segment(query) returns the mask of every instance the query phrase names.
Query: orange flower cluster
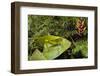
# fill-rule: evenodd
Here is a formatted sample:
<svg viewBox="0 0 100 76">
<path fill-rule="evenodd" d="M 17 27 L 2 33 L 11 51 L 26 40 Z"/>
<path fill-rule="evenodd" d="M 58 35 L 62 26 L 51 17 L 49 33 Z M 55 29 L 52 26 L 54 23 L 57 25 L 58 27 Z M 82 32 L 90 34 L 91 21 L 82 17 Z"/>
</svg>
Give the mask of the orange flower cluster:
<svg viewBox="0 0 100 76">
<path fill-rule="evenodd" d="M 76 26 L 78 34 L 81 35 L 86 29 L 85 20 L 78 19 L 76 23 Z"/>
</svg>

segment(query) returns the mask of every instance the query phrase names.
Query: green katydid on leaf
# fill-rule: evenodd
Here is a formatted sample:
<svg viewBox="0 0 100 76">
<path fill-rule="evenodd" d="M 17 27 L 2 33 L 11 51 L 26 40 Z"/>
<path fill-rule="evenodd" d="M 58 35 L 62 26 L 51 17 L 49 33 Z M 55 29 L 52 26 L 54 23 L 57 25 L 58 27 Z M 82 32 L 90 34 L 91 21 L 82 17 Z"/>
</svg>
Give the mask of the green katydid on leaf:
<svg viewBox="0 0 100 76">
<path fill-rule="evenodd" d="M 48 35 L 44 35 L 46 36 L 38 37 L 37 40 L 38 41 L 44 45 L 43 50 L 43 52 L 41 52 L 37 49 L 35 50 L 30 58 L 30 60 L 52 60 L 59 56 L 70 47 L 71 43 L 70 41 L 64 38 L 58 36 Z"/>
</svg>

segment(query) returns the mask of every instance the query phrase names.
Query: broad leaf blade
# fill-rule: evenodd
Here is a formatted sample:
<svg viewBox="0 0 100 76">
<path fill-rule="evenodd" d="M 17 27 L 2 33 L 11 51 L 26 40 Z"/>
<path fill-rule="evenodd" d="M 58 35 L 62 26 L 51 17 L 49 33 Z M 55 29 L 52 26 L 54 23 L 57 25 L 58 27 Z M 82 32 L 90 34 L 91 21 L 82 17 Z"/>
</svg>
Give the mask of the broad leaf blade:
<svg viewBox="0 0 100 76">
<path fill-rule="evenodd" d="M 33 53 L 31 57 L 30 56 L 30 60 L 46 60 L 46 59 L 41 52 L 37 49 L 33 52 Z"/>
<path fill-rule="evenodd" d="M 51 44 L 51 47 L 49 43 L 44 44 L 45 46 L 43 51 L 43 55 L 48 59 L 53 59 L 59 56 L 60 55 L 69 48 L 71 44 L 70 41 L 69 41 L 66 39 L 62 38 L 62 39 L 61 43 L 57 45 L 58 44 L 55 45 Z"/>
</svg>

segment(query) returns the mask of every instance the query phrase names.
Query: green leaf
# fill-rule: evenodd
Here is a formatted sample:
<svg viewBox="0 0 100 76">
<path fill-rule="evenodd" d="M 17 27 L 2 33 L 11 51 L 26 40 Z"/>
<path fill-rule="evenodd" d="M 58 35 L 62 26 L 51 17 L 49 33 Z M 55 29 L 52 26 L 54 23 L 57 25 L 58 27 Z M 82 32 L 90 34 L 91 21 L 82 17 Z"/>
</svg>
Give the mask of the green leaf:
<svg viewBox="0 0 100 76">
<path fill-rule="evenodd" d="M 37 48 L 33 53 L 29 60 L 44 60 L 47 59 L 43 56 L 43 52 L 42 54 Z"/>
<path fill-rule="evenodd" d="M 60 44 L 56 44 L 56 45 L 48 43 L 43 46 L 45 46 L 43 51 L 43 55 L 48 59 L 53 59 L 59 56 L 60 55 L 70 47 L 71 43 L 67 40 L 63 38 L 60 39 L 63 39 L 59 42 L 62 42 Z"/>
<path fill-rule="evenodd" d="M 48 35 L 38 38 L 38 41 L 42 42 L 44 45 L 43 51 L 42 54 L 39 50 L 35 50 L 32 55 L 31 60 L 34 59 L 32 60 L 37 60 L 41 59 L 42 60 L 47 59 L 48 60 L 53 59 L 57 57 L 63 53 L 63 52 L 69 48 L 71 44 L 70 41 L 67 40 L 67 39 L 57 36 L 49 35 Z"/>
</svg>

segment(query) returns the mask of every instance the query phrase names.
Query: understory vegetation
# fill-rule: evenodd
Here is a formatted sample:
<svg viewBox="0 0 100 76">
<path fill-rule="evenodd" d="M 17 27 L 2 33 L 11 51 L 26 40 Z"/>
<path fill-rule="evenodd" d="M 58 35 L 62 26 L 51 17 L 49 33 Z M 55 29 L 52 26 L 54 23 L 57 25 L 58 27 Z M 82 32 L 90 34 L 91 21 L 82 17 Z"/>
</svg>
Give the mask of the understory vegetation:
<svg viewBox="0 0 100 76">
<path fill-rule="evenodd" d="M 50 16 L 34 15 L 28 15 L 28 60 L 47 60 L 64 59 L 72 59 L 87 58 L 88 56 L 88 39 L 87 41 L 88 37 L 88 18 L 86 17 L 76 17 L 60 16 Z"/>
</svg>

